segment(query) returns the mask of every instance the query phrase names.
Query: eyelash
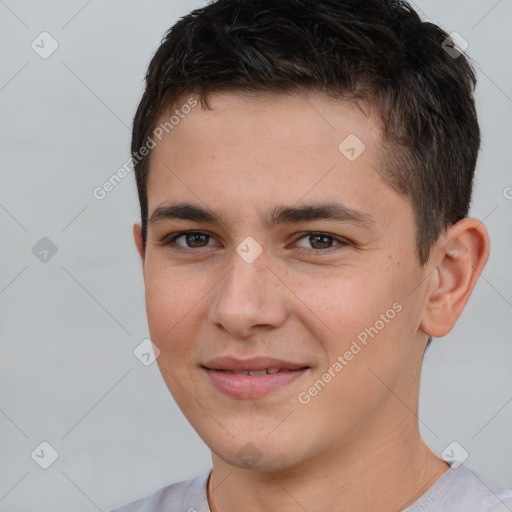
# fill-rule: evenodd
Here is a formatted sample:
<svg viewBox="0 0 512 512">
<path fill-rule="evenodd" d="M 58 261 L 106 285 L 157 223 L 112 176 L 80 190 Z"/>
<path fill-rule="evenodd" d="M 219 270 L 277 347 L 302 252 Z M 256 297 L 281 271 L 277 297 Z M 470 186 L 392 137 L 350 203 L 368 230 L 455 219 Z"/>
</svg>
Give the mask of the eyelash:
<svg viewBox="0 0 512 512">
<path fill-rule="evenodd" d="M 303 232 L 296 242 L 306 237 L 319 236 L 326 237 L 338 242 L 338 245 L 324 249 L 315 249 L 297 248 L 298 252 L 307 255 L 329 254 L 334 251 L 342 247 L 351 245 L 348 240 L 323 232 Z M 203 235 L 208 237 L 213 238 L 209 233 L 198 231 L 182 231 L 171 234 L 162 239 L 162 240 L 158 245 L 171 247 L 173 251 L 181 253 L 189 253 L 198 252 L 199 249 L 203 249 L 209 246 L 195 248 L 186 248 L 175 245 L 175 241 L 180 238 L 189 234 Z"/>
</svg>

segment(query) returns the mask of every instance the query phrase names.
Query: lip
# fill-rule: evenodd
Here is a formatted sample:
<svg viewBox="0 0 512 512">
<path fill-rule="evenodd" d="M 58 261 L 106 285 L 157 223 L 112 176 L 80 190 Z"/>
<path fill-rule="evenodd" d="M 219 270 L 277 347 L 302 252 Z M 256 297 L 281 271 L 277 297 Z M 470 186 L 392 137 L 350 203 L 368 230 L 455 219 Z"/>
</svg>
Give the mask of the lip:
<svg viewBox="0 0 512 512">
<path fill-rule="evenodd" d="M 225 357 L 209 360 L 203 367 L 213 385 L 222 393 L 235 399 L 254 399 L 263 397 L 289 385 L 305 374 L 311 368 L 306 365 L 268 357 L 260 357 L 244 360 L 237 359 L 232 357 Z M 260 371 L 269 368 L 278 368 L 282 371 L 275 373 L 256 375 L 244 375 L 229 373 L 223 370 L 234 371 Z"/>
<path fill-rule="evenodd" d="M 217 370 L 250 371 L 260 371 L 267 368 L 276 368 L 290 370 L 298 370 L 309 366 L 301 363 L 296 363 L 280 359 L 269 357 L 256 357 L 243 360 L 228 356 L 211 359 L 202 365 L 208 369 Z"/>
</svg>

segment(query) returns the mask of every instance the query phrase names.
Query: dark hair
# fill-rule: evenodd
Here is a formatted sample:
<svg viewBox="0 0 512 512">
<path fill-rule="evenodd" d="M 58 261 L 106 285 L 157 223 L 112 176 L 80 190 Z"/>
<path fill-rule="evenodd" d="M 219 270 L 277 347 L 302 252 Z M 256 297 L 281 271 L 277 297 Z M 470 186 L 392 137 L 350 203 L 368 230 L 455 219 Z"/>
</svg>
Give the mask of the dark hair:
<svg viewBox="0 0 512 512">
<path fill-rule="evenodd" d="M 389 186 L 411 199 L 417 227 L 416 242 L 419 261 L 423 266 L 428 259 L 431 247 L 444 229 L 468 215 L 471 198 L 473 177 L 480 145 L 480 133 L 473 96 L 476 80 L 474 70 L 462 50 L 457 51 L 447 33 L 435 24 L 424 22 L 404 0 L 218 0 L 181 18 L 167 33 L 150 63 L 146 77 L 146 88 L 135 116 L 131 146 L 141 209 L 143 246 L 146 242 L 148 213 L 147 188 L 149 154 L 141 158 L 139 151 L 150 137 L 161 113 L 187 94 L 200 97 L 202 108 L 209 109 L 207 97 L 210 92 L 241 91 L 287 93 L 316 90 L 338 99 L 363 100 L 376 113 L 382 127 L 384 163 L 379 172 Z"/>
</svg>

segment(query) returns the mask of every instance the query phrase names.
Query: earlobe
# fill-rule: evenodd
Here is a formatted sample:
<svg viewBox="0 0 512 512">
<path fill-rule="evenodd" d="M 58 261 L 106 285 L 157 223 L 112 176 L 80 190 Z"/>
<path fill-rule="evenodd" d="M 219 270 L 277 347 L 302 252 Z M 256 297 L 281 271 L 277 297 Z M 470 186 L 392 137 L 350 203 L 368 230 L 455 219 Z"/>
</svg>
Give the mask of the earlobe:
<svg viewBox="0 0 512 512">
<path fill-rule="evenodd" d="M 141 258 L 143 264 L 144 264 L 145 256 L 145 250 L 143 246 L 142 239 L 142 225 L 140 220 L 133 224 L 133 235 L 135 244 L 138 252 Z"/>
<path fill-rule="evenodd" d="M 436 252 L 440 261 L 432 273 L 434 277 L 429 281 L 434 282 L 433 289 L 429 291 L 420 328 L 425 333 L 436 338 L 444 336 L 451 331 L 467 302 L 487 261 L 489 253 L 489 239 L 486 228 L 481 221 L 471 218 L 465 218 L 449 228 L 446 235 L 438 242 L 439 246 Z"/>
</svg>

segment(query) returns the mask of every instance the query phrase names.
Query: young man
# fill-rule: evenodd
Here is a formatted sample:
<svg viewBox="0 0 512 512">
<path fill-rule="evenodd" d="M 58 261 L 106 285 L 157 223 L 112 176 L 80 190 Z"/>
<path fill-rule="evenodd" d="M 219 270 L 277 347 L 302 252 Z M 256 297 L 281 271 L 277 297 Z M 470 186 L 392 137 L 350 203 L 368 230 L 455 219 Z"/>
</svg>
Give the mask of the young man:
<svg viewBox="0 0 512 512">
<path fill-rule="evenodd" d="M 428 340 L 449 333 L 468 300 L 490 251 L 484 224 L 467 216 L 480 138 L 473 97 L 475 77 L 469 62 L 440 27 L 422 21 L 405 2 L 382 0 L 220 0 L 185 16 L 170 30 L 149 66 L 146 89 L 135 118 L 132 145 L 142 218 L 134 228 L 135 241 L 143 263 L 148 321 L 162 376 L 179 407 L 212 452 L 213 467 L 192 481 L 176 483 L 117 510 L 121 512 L 150 511 L 226 512 L 239 511 L 501 511 L 512 510 L 512 493 L 489 484 L 457 462 L 450 465 L 430 450 L 420 438 L 417 415 L 421 365 Z"/>
</svg>

